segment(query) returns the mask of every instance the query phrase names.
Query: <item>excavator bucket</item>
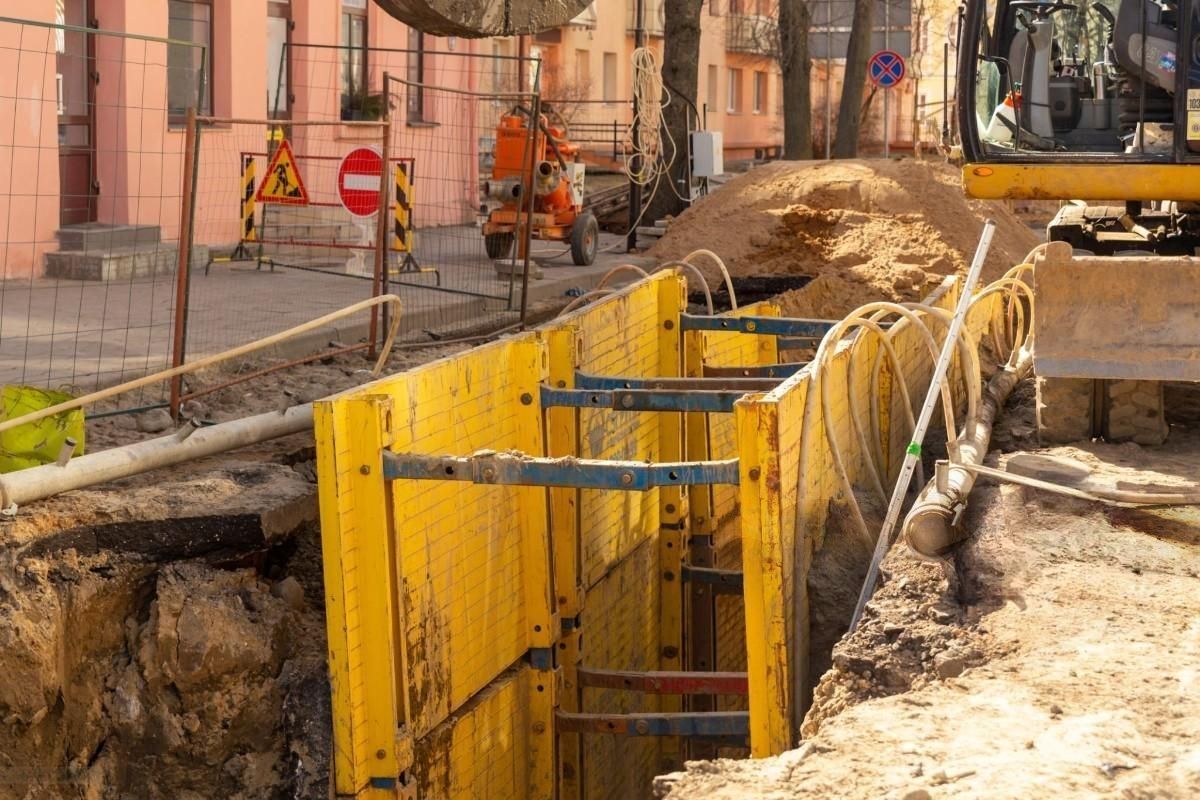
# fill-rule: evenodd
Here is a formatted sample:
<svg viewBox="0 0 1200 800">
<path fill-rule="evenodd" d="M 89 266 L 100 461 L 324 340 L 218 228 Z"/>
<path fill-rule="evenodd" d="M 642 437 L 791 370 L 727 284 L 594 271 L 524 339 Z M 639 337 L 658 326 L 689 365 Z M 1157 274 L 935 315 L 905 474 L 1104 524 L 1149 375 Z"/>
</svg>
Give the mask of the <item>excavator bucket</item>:
<svg viewBox="0 0 1200 800">
<path fill-rule="evenodd" d="M 1036 373 L 1041 377 L 1058 377 L 1166 381 L 1200 381 L 1200 257 L 1167 257 L 1155 255 L 1075 256 L 1069 243 L 1053 241 L 1035 261 L 1034 359 Z"/>
</svg>

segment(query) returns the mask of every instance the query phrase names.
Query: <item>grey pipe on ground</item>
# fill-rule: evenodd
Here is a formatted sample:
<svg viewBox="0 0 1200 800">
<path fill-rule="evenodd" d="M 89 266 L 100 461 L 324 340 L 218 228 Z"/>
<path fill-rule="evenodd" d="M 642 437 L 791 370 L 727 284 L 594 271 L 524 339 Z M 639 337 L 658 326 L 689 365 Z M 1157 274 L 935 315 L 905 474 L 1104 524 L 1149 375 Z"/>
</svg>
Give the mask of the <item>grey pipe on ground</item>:
<svg viewBox="0 0 1200 800">
<path fill-rule="evenodd" d="M 975 472 L 951 462 L 946 469 L 942 469 L 923 489 L 903 523 L 902 534 L 909 547 L 919 555 L 930 558 L 939 558 L 966 536 L 955 526 L 975 481 Z M 973 430 L 964 430 L 958 438 L 958 461 L 971 466 L 981 464 L 988 451 L 994 420 L 1017 384 L 1032 372 L 1033 356 L 1030 350 L 1022 349 L 1014 366 L 1004 366 L 993 375 L 985 388 L 977 422 Z"/>
<path fill-rule="evenodd" d="M 55 463 L 25 469 L 0 476 L 0 499 L 3 509 L 7 510 L 62 493 L 137 475 L 150 470 L 166 467 L 312 429 L 313 423 L 313 407 L 311 403 L 201 428 L 188 424 L 169 435 L 72 459 L 61 465 Z"/>
</svg>

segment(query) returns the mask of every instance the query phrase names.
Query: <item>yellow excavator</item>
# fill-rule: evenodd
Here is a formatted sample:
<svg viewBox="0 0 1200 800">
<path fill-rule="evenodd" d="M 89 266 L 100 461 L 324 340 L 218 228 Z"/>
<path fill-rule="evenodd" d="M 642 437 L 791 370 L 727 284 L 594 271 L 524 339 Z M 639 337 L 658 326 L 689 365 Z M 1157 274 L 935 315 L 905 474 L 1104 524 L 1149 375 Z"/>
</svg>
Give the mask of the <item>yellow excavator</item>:
<svg viewBox="0 0 1200 800">
<path fill-rule="evenodd" d="M 1035 260 L 1034 364 L 1037 377 L 1038 428 L 1044 442 L 1064 442 L 1096 437 L 1157 445 L 1167 436 L 1162 387 L 1165 381 L 1200 381 L 1200 144 L 1200 0 L 1102 0 L 1088 4 L 1035 0 L 968 0 L 962 10 L 958 71 L 957 111 L 965 160 L 964 187 L 969 196 L 985 199 L 1041 199 L 1066 201 L 1048 227 L 1048 244 Z"/>
</svg>

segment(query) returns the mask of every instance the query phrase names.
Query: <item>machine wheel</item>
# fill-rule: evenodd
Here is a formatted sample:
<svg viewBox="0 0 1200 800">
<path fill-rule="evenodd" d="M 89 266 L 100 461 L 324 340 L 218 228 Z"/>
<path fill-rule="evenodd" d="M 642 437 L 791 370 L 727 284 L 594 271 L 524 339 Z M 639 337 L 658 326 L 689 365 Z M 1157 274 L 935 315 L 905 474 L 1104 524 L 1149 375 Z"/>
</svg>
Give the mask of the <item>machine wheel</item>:
<svg viewBox="0 0 1200 800">
<path fill-rule="evenodd" d="M 1144 445 L 1158 445 L 1165 441 L 1168 431 L 1164 413 L 1163 383 L 1155 381 L 1113 380 L 1105 382 L 1104 391 L 1105 408 L 1104 413 L 1103 435 L 1107 440 L 1116 442 L 1129 441 Z"/>
<path fill-rule="evenodd" d="M 599 227 L 595 216 L 590 212 L 583 212 L 576 219 L 572 226 L 570 239 L 572 259 L 576 266 L 589 266 L 593 264 L 597 253 L 599 234 Z"/>
<path fill-rule="evenodd" d="M 507 257 L 511 250 L 515 238 L 513 233 L 495 233 L 485 235 L 484 240 L 486 252 L 489 258 L 493 260 L 498 260 Z"/>
<path fill-rule="evenodd" d="M 1095 383 L 1092 379 L 1037 377 L 1036 382 L 1036 410 L 1039 438 L 1043 444 L 1061 444 L 1091 439 L 1093 430 Z"/>
</svg>

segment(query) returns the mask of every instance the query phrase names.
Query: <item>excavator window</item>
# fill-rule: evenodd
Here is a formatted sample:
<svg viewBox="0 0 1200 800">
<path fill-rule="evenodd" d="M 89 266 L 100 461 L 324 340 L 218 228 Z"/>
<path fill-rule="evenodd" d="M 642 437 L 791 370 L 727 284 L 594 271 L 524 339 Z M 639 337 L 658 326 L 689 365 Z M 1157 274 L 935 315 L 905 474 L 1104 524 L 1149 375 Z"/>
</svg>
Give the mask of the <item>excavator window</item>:
<svg viewBox="0 0 1200 800">
<path fill-rule="evenodd" d="M 1192 11 L 1192 0 L 996 0 L 989 25 L 988 0 L 968 0 L 964 18 L 964 34 L 975 37 L 976 46 L 960 57 L 960 78 L 969 77 L 971 113 L 962 114 L 967 154 L 983 160 L 1000 160 L 1019 155 L 1021 160 L 1058 160 L 1083 157 L 1136 161 L 1177 160 L 1178 153 L 1200 152 L 1200 52 L 1193 52 L 1192 39 L 1200 23 L 1184 16 Z M 1185 92 L 1197 105 L 1196 130 L 1189 132 L 1184 104 L 1175 100 Z"/>
</svg>

